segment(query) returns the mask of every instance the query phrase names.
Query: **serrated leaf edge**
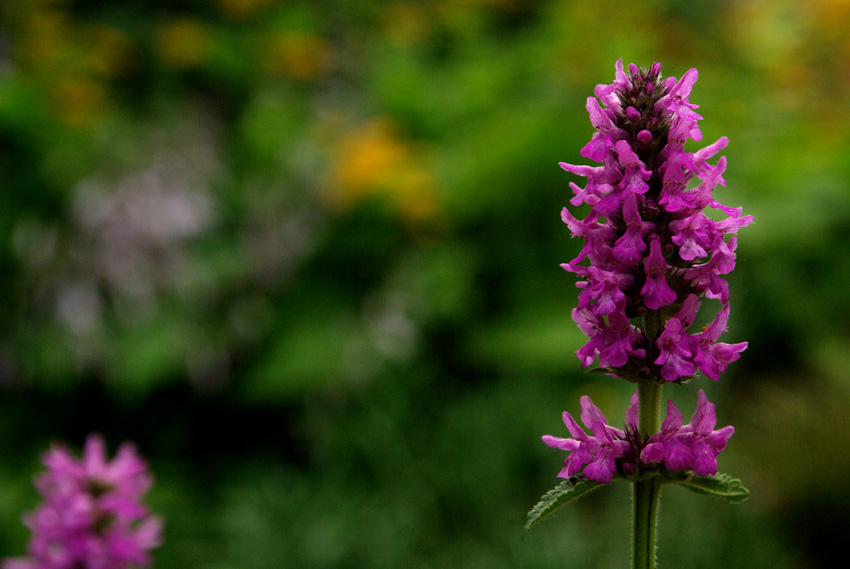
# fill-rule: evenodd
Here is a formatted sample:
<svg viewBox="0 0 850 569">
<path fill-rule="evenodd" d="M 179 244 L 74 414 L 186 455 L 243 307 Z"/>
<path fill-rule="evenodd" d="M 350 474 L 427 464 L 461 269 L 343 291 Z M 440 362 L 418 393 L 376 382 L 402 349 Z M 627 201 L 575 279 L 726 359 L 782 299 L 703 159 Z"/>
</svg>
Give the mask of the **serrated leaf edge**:
<svg viewBox="0 0 850 569">
<path fill-rule="evenodd" d="M 723 498 L 732 503 L 739 503 L 744 501 L 749 498 L 750 494 L 749 490 L 744 486 L 741 480 L 733 478 L 726 474 L 720 474 L 709 476 L 694 476 L 678 482 L 688 489 L 696 493 Z M 702 481 L 709 481 L 714 483 L 714 485 L 704 485 L 700 483 Z M 719 489 L 717 485 L 721 485 L 726 489 Z"/>
<path fill-rule="evenodd" d="M 547 517 L 568 503 L 605 485 L 582 477 L 579 479 L 574 478 L 565 480 L 542 496 L 540 500 L 532 509 L 528 514 L 528 520 L 526 524 L 526 529 L 528 530 L 539 521 Z"/>
</svg>

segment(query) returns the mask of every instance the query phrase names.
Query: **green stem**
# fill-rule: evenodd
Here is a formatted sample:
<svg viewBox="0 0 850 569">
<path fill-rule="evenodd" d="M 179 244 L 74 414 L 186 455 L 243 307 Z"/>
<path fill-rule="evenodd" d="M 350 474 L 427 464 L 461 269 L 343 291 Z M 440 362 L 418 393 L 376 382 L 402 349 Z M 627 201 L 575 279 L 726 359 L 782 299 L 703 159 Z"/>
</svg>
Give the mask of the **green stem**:
<svg viewBox="0 0 850 569">
<path fill-rule="evenodd" d="M 658 476 L 635 482 L 633 495 L 634 509 L 633 546 L 632 569 L 656 569 L 656 541 L 657 519 L 661 486 L 661 480 Z M 640 381 L 638 386 L 639 392 L 639 432 L 649 435 L 656 433 L 660 430 L 660 419 L 661 385 L 646 381 Z"/>
<path fill-rule="evenodd" d="M 661 485 L 661 480 L 658 476 L 636 482 L 634 486 L 634 525 L 632 569 L 656 569 L 656 540 L 657 518 Z"/>
<path fill-rule="evenodd" d="M 639 430 L 642 434 L 651 435 L 659 432 L 661 423 L 660 419 L 661 397 L 662 385 L 643 380 L 638 383 L 639 397 Z"/>
</svg>

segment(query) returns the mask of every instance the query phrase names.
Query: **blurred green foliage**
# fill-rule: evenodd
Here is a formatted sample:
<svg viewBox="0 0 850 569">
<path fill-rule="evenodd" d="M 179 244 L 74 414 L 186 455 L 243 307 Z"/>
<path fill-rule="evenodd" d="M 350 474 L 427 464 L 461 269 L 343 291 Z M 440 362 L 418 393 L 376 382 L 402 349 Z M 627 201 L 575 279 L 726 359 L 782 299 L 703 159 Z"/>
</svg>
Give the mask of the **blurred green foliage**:
<svg viewBox="0 0 850 569">
<path fill-rule="evenodd" d="M 539 442 L 540 434 L 561 432 L 560 411 L 577 411 L 579 395 L 588 393 L 610 417 L 623 416 L 630 386 L 581 372 L 573 353 L 584 341 L 568 315 L 576 300 L 573 279 L 557 266 L 578 251 L 557 216 L 572 194 L 558 161 L 583 162 L 577 153 L 592 133 L 583 105 L 595 85 L 612 81 L 614 61 L 662 62 L 665 73 L 678 76 L 692 66 L 701 72 L 692 99 L 701 106 L 706 142 L 729 136 L 727 185 L 717 199 L 744 208 L 757 222 L 741 232 L 729 341 L 749 340 L 751 346 L 723 379 L 666 391 L 689 416 L 699 386 L 718 402 L 719 421 L 737 429 L 720 467 L 745 481 L 754 496 L 736 508 L 673 489 L 664 494 L 659 556 L 663 567 L 830 567 L 850 526 L 850 496 L 844 478 L 850 464 L 850 282 L 850 39 L 850 6 L 841 0 L 588 2 L 517 0 L 349 1 L 263 0 L 6 0 L 0 7 L 0 442 L 0 556 L 22 554 L 28 535 L 18 518 L 38 500 L 30 479 L 51 439 L 79 446 L 88 432 L 100 431 L 115 448 L 122 439 L 136 442 L 158 479 L 149 501 L 167 520 L 166 543 L 156 554 L 158 566 L 199 568 L 624 567 L 628 554 L 628 489 L 614 486 L 525 534 L 525 513 L 555 482 L 562 458 Z"/>
</svg>

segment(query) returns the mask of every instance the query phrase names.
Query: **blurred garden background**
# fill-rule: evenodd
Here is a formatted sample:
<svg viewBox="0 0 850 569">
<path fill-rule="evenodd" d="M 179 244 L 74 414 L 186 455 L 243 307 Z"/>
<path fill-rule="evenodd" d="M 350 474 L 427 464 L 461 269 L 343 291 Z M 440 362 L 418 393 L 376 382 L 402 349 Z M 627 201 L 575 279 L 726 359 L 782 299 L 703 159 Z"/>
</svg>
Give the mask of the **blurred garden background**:
<svg viewBox="0 0 850 569">
<path fill-rule="evenodd" d="M 689 418 L 701 387 L 717 405 L 719 425 L 737 427 L 719 466 L 751 488 L 751 499 L 737 507 L 670 488 L 662 496 L 660 551 L 661 567 L 831 568 L 850 529 L 850 83 L 850 3 L 846 0 L 579 2 L 560 0 L 313 1 L 305 0 L 2 0 L 0 15 L 0 556 L 23 555 L 29 534 L 19 517 L 39 502 L 31 480 L 52 440 L 79 449 L 89 432 L 103 433 L 112 453 L 123 440 L 134 441 L 157 479 L 147 501 L 166 521 L 164 545 L 154 552 L 157 567 L 198 569 L 345 568 L 620 568 L 628 565 L 630 495 L 624 483 L 589 496 L 527 533 L 525 514 L 556 481 L 565 456 L 541 444 L 541 434 L 566 435 L 560 412 L 577 412 L 580 395 L 589 393 L 610 419 L 624 416 L 631 385 L 582 371 L 573 353 L 584 343 L 569 314 L 576 301 L 575 278 L 560 268 L 580 247 L 559 218 L 572 193 L 558 162 L 587 163 L 578 153 L 593 132 L 583 105 L 597 83 L 612 83 L 616 59 L 647 65 L 659 60 L 666 76 L 700 70 L 691 100 L 700 106 L 704 144 L 728 135 L 726 181 L 716 198 L 756 217 L 740 234 L 728 342 L 749 341 L 749 348 L 717 384 L 704 378 L 666 392 Z"/>
</svg>

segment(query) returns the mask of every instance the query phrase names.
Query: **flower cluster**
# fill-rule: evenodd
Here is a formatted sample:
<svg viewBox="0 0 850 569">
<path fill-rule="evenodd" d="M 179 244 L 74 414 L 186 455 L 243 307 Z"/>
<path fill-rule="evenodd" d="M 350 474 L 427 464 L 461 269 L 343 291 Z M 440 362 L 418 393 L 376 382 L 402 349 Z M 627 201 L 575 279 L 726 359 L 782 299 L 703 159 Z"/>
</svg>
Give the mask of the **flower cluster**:
<svg viewBox="0 0 850 569">
<path fill-rule="evenodd" d="M 27 558 L 5 559 L 2 564 L 2 569 L 123 569 L 133 566 L 148 566 L 151 561 L 148 550 L 160 544 L 161 521 L 150 514 L 140 500 L 153 482 L 145 463 L 130 445 L 124 444 L 110 463 L 107 459 L 104 441 L 98 435 L 91 435 L 86 442 L 82 460 L 77 460 L 64 446 L 56 446 L 46 453 L 42 460 L 48 471 L 36 479 L 36 486 L 46 502 L 23 520 L 32 531 Z"/>
<path fill-rule="evenodd" d="M 668 400 L 667 413 L 660 432 L 650 436 L 640 453 L 640 459 L 645 463 L 663 463 L 668 470 L 684 470 L 690 468 L 698 475 L 712 475 L 717 473 L 717 455 L 724 450 L 729 439 L 734 432 L 734 427 L 728 426 L 716 431 L 712 429 L 716 426 L 715 405 L 709 402 L 701 389 L 698 395 L 698 404 L 690 423 L 683 426 L 682 415 L 672 401 Z"/>
<path fill-rule="evenodd" d="M 626 414 L 626 429 L 622 430 L 610 426 L 602 413 L 587 396 L 581 397 L 581 420 L 592 432 L 592 436 L 588 435 L 568 412 L 563 412 L 563 420 L 573 438 L 559 438 L 547 435 L 542 437 L 543 442 L 550 447 L 570 452 L 558 477 L 568 479 L 582 471 L 586 478 L 601 483 L 609 483 L 615 474 L 631 475 L 655 464 L 662 464 L 669 470 L 678 471 L 691 469 L 698 475 L 713 475 L 717 473 L 717 456 L 725 447 L 734 430 L 731 425 L 716 431 L 715 405 L 709 401 L 700 389 L 697 408 L 689 424 L 683 425 L 682 415 L 672 401 L 668 401 L 667 414 L 660 432 L 646 438 L 638 435 L 638 393 L 634 394 Z"/>
<path fill-rule="evenodd" d="M 725 330 L 729 313 L 729 288 L 722 276 L 735 268 L 736 231 L 752 222 L 752 216 L 743 216 L 740 208 L 725 207 L 711 197 L 715 186 L 724 185 L 725 156 L 712 165 L 707 162 L 729 143 L 725 136 L 695 153 L 684 150 L 687 139 L 702 140 L 697 114 L 688 99 L 698 73 L 692 68 L 678 81 L 673 77 L 662 79 L 658 62 L 647 70 L 631 64 L 625 73 L 621 59 L 616 66 L 616 81 L 610 85 L 599 85 L 586 104 L 595 133 L 580 155 L 602 164 L 597 167 L 561 163 L 563 169 L 588 178 L 584 188 L 569 183 L 575 194 L 570 203 L 591 206 L 586 219 L 578 220 L 564 207 L 562 217 L 573 235 L 586 241 L 578 256 L 561 266 L 579 276 L 579 302 L 572 317 L 590 340 L 576 353 L 585 368 L 598 357 L 602 366 L 623 377 L 681 382 L 699 371 L 715 380 L 748 344 L 719 344 L 718 339 Z M 711 324 L 698 334 L 689 333 L 702 297 L 721 301 L 721 309 Z M 719 222 L 704 214 L 707 207 L 719 211 Z"/>
<path fill-rule="evenodd" d="M 643 70 L 631 63 L 627 72 L 619 60 L 613 85 L 598 85 L 586 106 L 596 132 L 580 154 L 601 166 L 561 164 L 563 169 L 588 179 L 583 189 L 572 182 L 572 205 L 588 207 L 588 215 L 580 221 L 565 207 L 561 216 L 573 235 L 585 241 L 577 257 L 561 266 L 580 277 L 578 303 L 571 317 L 590 340 L 576 352 L 584 368 L 598 359 L 604 373 L 636 382 L 649 393 L 659 394 L 663 384 L 688 380 L 698 371 L 716 381 L 730 363 L 738 359 L 748 343 L 727 344 L 719 342 L 730 318 L 729 287 L 723 276 L 735 269 L 736 232 L 753 221 L 739 209 L 722 205 L 712 195 L 717 185 L 724 185 L 725 156 L 712 165 L 707 162 L 729 143 L 725 137 L 693 153 L 683 147 L 689 139 L 700 141 L 699 116 L 689 98 L 698 71 L 691 69 L 680 79 L 662 78 L 660 63 Z M 570 452 L 558 477 L 571 478 L 581 471 L 587 479 L 606 484 L 617 474 L 629 477 L 662 467 L 704 476 L 717 474 L 717 457 L 735 430 L 731 426 L 715 431 L 715 407 L 700 390 L 697 407 L 690 424 L 683 425 L 682 415 L 670 400 L 660 432 L 646 432 L 637 419 L 645 414 L 635 391 L 623 430 L 610 426 L 601 412 L 586 396 L 581 399 L 581 419 L 592 434 L 588 435 L 568 412 L 562 416 L 572 438 L 542 437 L 546 445 Z M 703 298 L 719 301 L 720 309 L 710 323 L 694 334 L 692 330 Z M 704 212 L 714 210 L 713 218 Z"/>
<path fill-rule="evenodd" d="M 631 448 L 631 444 L 627 441 L 625 432 L 609 425 L 605 417 L 588 396 L 582 396 L 581 401 L 581 420 L 592 432 L 592 437 L 588 435 L 568 412 L 563 412 L 563 420 L 573 438 L 564 439 L 546 435 L 542 437 L 543 442 L 550 447 L 570 452 L 558 477 L 569 478 L 581 471 L 584 466 L 585 477 L 601 483 L 609 483 L 617 471 L 617 460 L 623 458 Z M 637 429 L 636 393 L 632 400 L 632 404 L 627 413 L 627 428 Z"/>
</svg>

